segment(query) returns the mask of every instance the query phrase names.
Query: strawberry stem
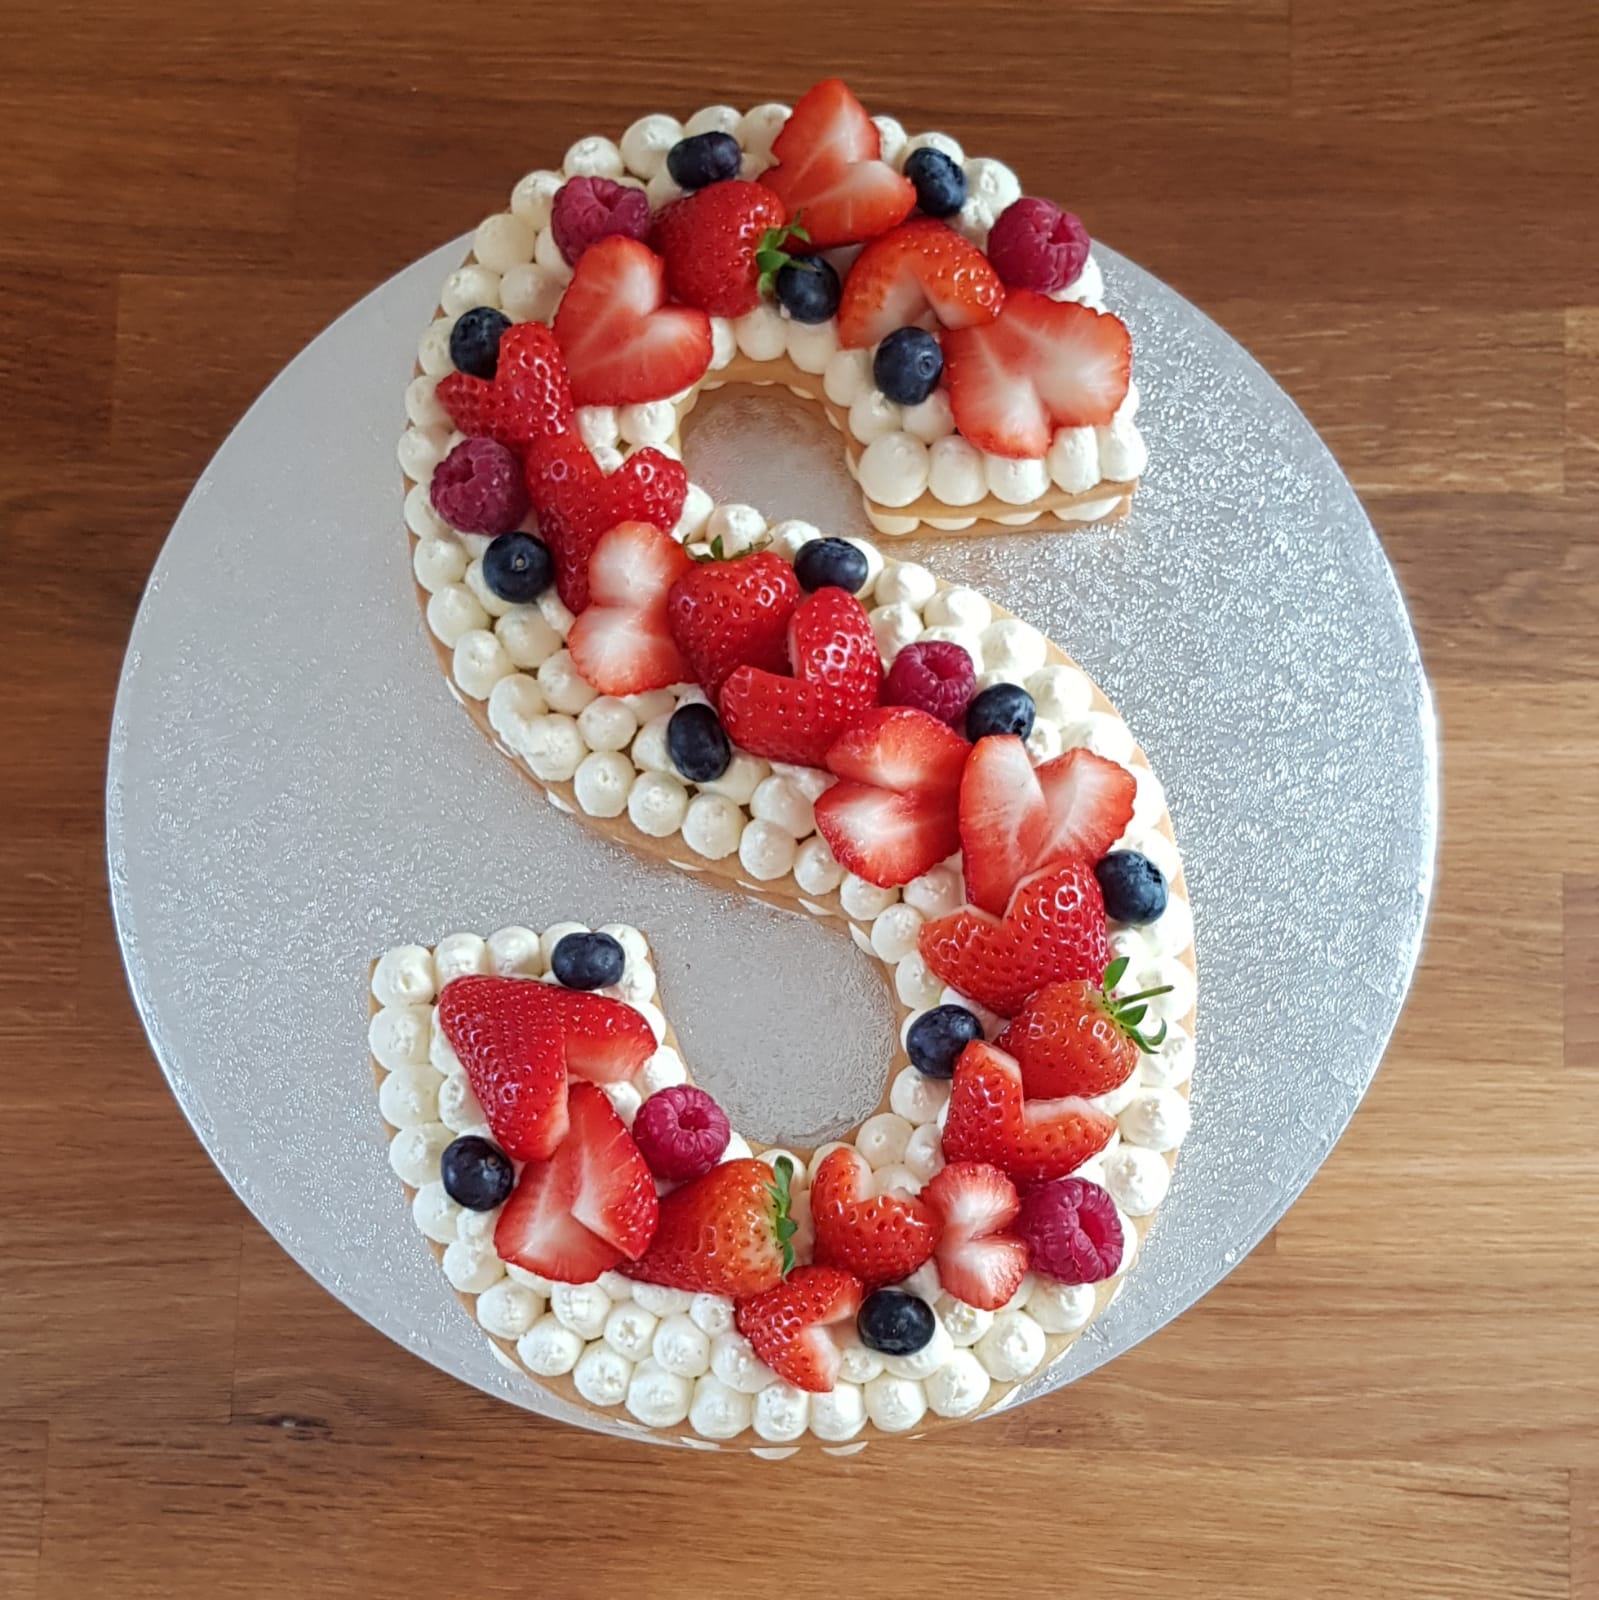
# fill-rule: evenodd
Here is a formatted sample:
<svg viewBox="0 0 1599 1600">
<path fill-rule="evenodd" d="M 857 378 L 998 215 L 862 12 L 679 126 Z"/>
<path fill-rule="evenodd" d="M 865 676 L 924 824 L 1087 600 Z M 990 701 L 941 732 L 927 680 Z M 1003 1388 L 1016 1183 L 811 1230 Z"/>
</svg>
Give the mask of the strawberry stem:
<svg viewBox="0 0 1599 1600">
<path fill-rule="evenodd" d="M 786 1278 L 795 1267 L 795 1254 L 792 1241 L 798 1230 L 798 1225 L 789 1214 L 791 1199 L 791 1180 L 794 1169 L 792 1161 L 786 1156 L 780 1156 L 774 1164 L 772 1182 L 768 1188 L 775 1202 L 774 1221 L 774 1234 L 782 1255 L 782 1275 Z"/>
<path fill-rule="evenodd" d="M 808 243 L 810 236 L 797 217 L 793 222 L 765 231 L 758 242 L 754 260 L 759 271 L 757 290 L 763 297 L 773 294 L 777 272 L 792 262 L 792 257 L 785 247 L 792 239 Z M 800 263 L 803 270 L 816 270 L 808 263 Z"/>
<path fill-rule="evenodd" d="M 1153 1053 L 1164 1041 L 1168 1030 L 1166 1022 L 1162 1020 L 1159 1031 L 1147 1039 L 1140 1029 L 1148 1010 L 1147 1001 L 1172 991 L 1172 985 L 1157 986 L 1125 997 L 1115 995 L 1113 991 L 1128 969 L 1130 958 L 1123 956 L 1112 961 L 1105 970 L 1102 981 L 1105 1008 L 1112 1022 L 1145 1053 Z"/>
</svg>

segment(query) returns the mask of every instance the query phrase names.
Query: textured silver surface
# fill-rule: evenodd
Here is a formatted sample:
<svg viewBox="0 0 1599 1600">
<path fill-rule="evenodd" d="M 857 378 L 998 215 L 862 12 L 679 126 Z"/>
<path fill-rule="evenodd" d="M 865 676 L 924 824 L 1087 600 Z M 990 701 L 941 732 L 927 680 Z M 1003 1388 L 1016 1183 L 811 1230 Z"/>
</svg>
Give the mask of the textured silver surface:
<svg viewBox="0 0 1599 1600">
<path fill-rule="evenodd" d="M 799 1141 L 874 1104 L 889 1015 L 867 961 L 840 933 L 643 863 L 545 806 L 453 705 L 424 639 L 399 531 L 401 394 L 440 282 L 465 249 L 458 241 L 416 264 L 353 308 L 283 372 L 215 456 L 171 533 L 138 614 L 117 702 L 108 780 L 108 843 L 115 913 L 132 988 L 159 1062 L 204 1145 L 250 1209 L 316 1280 L 397 1342 L 478 1388 L 562 1420 L 602 1425 L 501 1368 L 458 1304 L 412 1226 L 386 1160 L 365 1050 L 367 961 L 393 942 L 569 917 L 637 922 L 656 944 L 667 1007 L 697 1073 L 753 1134 Z M 1345 1127 L 1376 1067 L 1409 983 L 1431 889 L 1437 799 L 1431 697 L 1394 577 L 1348 484 L 1297 409 L 1240 347 L 1148 274 L 1102 250 L 1110 301 L 1133 326 L 1151 467 L 1130 519 L 1104 531 L 897 544 L 1042 626 L 1094 674 L 1125 715 L 1165 783 L 1192 887 L 1201 980 L 1194 1124 L 1168 1201 L 1121 1300 L 1024 1398 L 1069 1382 L 1150 1334 L 1216 1284 L 1283 1214 Z M 688 460 L 712 491 L 849 531 L 867 531 L 826 426 L 732 396 L 704 417 Z"/>
</svg>

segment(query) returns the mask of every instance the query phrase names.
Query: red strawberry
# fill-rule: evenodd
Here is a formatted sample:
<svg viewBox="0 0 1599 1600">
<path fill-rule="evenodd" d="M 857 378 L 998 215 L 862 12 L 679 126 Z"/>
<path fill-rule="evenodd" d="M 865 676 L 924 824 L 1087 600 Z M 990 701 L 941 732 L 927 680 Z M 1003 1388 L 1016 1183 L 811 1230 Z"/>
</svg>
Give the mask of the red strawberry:
<svg viewBox="0 0 1599 1600">
<path fill-rule="evenodd" d="M 981 1162 L 1000 1168 L 1019 1186 L 1066 1176 L 1105 1147 L 1116 1130 L 1115 1119 L 1090 1107 L 1084 1099 L 1025 1100 L 1019 1066 L 1013 1058 L 982 1040 L 967 1045 L 956 1065 L 943 1140 L 945 1158 L 952 1163 Z"/>
<path fill-rule="evenodd" d="M 966 895 L 970 904 L 993 914 L 1002 914 L 1018 881 L 1033 869 L 1048 823 L 1041 786 L 1022 739 L 1015 735 L 990 735 L 977 741 L 962 776 L 959 801 L 959 835 Z"/>
<path fill-rule="evenodd" d="M 781 1157 L 774 1168 L 752 1158 L 727 1161 L 667 1194 L 661 1201 L 659 1226 L 647 1251 L 623 1271 L 635 1279 L 681 1290 L 735 1296 L 755 1294 L 779 1284 L 794 1266 L 792 1239 L 797 1226 L 789 1216 L 791 1164 Z"/>
<path fill-rule="evenodd" d="M 903 793 L 913 792 L 952 796 L 959 788 L 972 746 L 932 714 L 911 707 L 885 707 L 868 713 L 832 745 L 827 754 L 827 768 L 842 779 Z"/>
<path fill-rule="evenodd" d="M 1016 1218 L 1020 1203 L 1016 1188 L 1001 1169 L 982 1163 L 960 1161 L 945 1166 L 922 1191 L 922 1197 L 940 1220 L 942 1232 L 935 1256 L 941 1286 L 959 1301 L 990 1312 L 1004 1306 L 1018 1290 L 1029 1264 L 1026 1244 L 1009 1231 Z"/>
<path fill-rule="evenodd" d="M 814 248 L 825 249 L 875 237 L 904 220 L 916 202 L 915 186 L 881 159 L 880 134 L 860 102 L 840 79 L 820 81 L 801 98 L 771 147 L 777 165 L 762 174 L 760 181 L 783 199 L 789 215 L 804 223 Z"/>
<path fill-rule="evenodd" d="M 718 545 L 713 544 L 713 558 L 696 562 L 675 582 L 668 601 L 668 621 L 673 637 L 689 663 L 691 674 L 715 702 L 729 674 L 742 664 L 781 674 L 787 668 L 787 629 L 790 616 L 802 595 L 791 565 L 772 552 L 763 551 L 722 559 Z"/>
<path fill-rule="evenodd" d="M 527 1164 L 495 1227 L 495 1250 L 504 1259 L 559 1282 L 589 1282 L 626 1260 L 642 1255 L 656 1228 L 659 1208 L 653 1178 L 622 1121 L 600 1088 L 581 1082 L 570 1086 L 570 1130 L 550 1159 Z"/>
<path fill-rule="evenodd" d="M 1003 1016 L 1014 1017 L 1032 994 L 1049 982 L 1098 976 L 1108 963 L 1108 941 L 1103 898 L 1091 865 L 1069 861 L 1029 876 L 1019 884 L 1002 919 L 969 906 L 923 925 L 919 932 L 919 951 L 930 970 L 947 985 Z"/>
<path fill-rule="evenodd" d="M 735 1324 L 759 1357 L 777 1374 L 796 1387 L 811 1392 L 830 1392 L 837 1381 L 841 1355 L 828 1327 L 851 1324 L 859 1311 L 863 1286 L 847 1272 L 831 1267 L 814 1265 L 797 1269 L 786 1281 L 762 1293 L 739 1300 L 735 1307 Z"/>
<path fill-rule="evenodd" d="M 1108 424 L 1129 389 L 1132 344 L 1126 327 L 1114 316 L 1071 302 L 1056 302 L 1032 290 L 1012 289 L 995 321 L 944 335 L 945 381 L 958 431 L 974 446 L 1008 457 L 1041 457 L 1048 451 L 1055 428 Z"/>
<path fill-rule="evenodd" d="M 671 585 L 693 565 L 683 548 L 668 534 L 645 522 L 622 522 L 601 537 L 589 562 L 590 605 L 574 621 L 567 645 L 582 677 L 601 694 L 618 696 L 661 688 L 685 680 L 690 671 L 667 626 L 666 605 Z"/>
<path fill-rule="evenodd" d="M 655 218 L 650 244 L 665 259 L 668 288 L 676 300 L 718 316 L 737 317 L 753 309 L 761 301 L 762 289 L 788 259 L 783 247 L 790 236 L 806 239 L 806 229 L 786 227 L 788 215 L 782 201 L 770 188 L 757 183 L 732 179 L 714 183 L 664 207 Z"/>
<path fill-rule="evenodd" d="M 552 331 L 541 323 L 531 322 L 511 326 L 501 338 L 495 377 L 489 381 L 456 371 L 444 376 L 437 386 L 437 396 L 459 430 L 469 437 L 489 437 L 509 447 L 522 447 L 539 437 L 565 432 L 573 418 L 573 403 L 564 360 Z"/>
<path fill-rule="evenodd" d="M 880 655 L 869 618 L 859 599 L 839 588 L 828 586 L 810 595 L 798 605 L 790 617 L 788 631 L 788 655 L 797 676 L 869 697 L 872 706 L 878 702 L 883 675 Z"/>
<path fill-rule="evenodd" d="M 1156 1050 L 1165 1037 L 1165 1024 L 1150 1038 L 1140 1032 L 1149 999 L 1171 990 L 1169 985 L 1120 998 L 1112 992 L 1128 967 L 1127 957 L 1120 957 L 1107 968 L 1102 985 L 1081 979 L 1047 985 L 1034 994 L 996 1042 L 1019 1061 L 1026 1096 L 1047 1099 L 1070 1095 L 1093 1097 L 1108 1093 L 1125 1083 L 1137 1067 L 1140 1052 Z"/>
<path fill-rule="evenodd" d="M 644 243 L 622 235 L 612 235 L 589 247 L 580 260 L 559 306 L 554 325 L 555 335 L 566 358 L 573 399 L 577 405 L 620 405 L 666 398 L 696 382 L 708 369 L 713 340 L 708 317 L 701 310 L 667 304 L 664 264 Z"/>
<path fill-rule="evenodd" d="M 912 219 L 869 243 L 850 269 L 843 287 L 838 314 L 839 341 L 845 347 L 866 348 L 878 343 L 897 329 L 919 323 L 930 310 L 944 329 L 961 329 L 992 321 L 1004 300 L 1005 287 L 981 250 L 942 221 L 923 217 Z"/>
<path fill-rule="evenodd" d="M 682 464 L 649 447 L 635 452 L 614 473 L 604 474 L 576 434 L 565 434 L 537 441 L 527 455 L 526 478 L 539 529 L 556 562 L 558 595 L 571 610 L 580 613 L 589 602 L 589 560 L 601 536 L 619 523 L 631 520 L 646 522 L 669 532 L 681 517 L 689 480 Z"/>
<path fill-rule="evenodd" d="M 1068 857 L 1096 863 L 1125 832 L 1132 819 L 1137 782 L 1127 768 L 1082 748 L 1075 748 L 1036 769 L 1048 816 L 1048 824 L 1034 861 L 1040 867 Z"/>
<path fill-rule="evenodd" d="M 845 1146 L 831 1151 L 818 1166 L 811 1188 L 811 1206 L 815 1235 L 815 1261 L 852 1272 L 867 1289 L 904 1279 L 930 1258 L 939 1240 L 937 1218 L 919 1198 L 898 1193 L 872 1195 L 872 1168 L 855 1149 Z"/>
</svg>

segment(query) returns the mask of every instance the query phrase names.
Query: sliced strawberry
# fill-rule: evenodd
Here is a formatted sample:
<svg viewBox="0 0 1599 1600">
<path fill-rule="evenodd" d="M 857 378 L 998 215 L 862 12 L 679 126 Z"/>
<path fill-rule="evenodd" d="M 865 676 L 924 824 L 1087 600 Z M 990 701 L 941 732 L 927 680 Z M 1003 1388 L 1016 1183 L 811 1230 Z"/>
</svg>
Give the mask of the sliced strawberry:
<svg viewBox="0 0 1599 1600">
<path fill-rule="evenodd" d="M 707 695 L 715 702 L 728 676 L 737 666 L 748 665 L 779 674 L 788 668 L 787 633 L 789 619 L 802 596 L 792 565 L 773 552 L 763 551 L 723 559 L 713 546 L 713 559 L 697 560 L 674 584 L 668 602 L 668 621 L 672 635 Z"/>
<path fill-rule="evenodd" d="M 531 1161 L 525 1166 L 496 1223 L 494 1238 L 496 1252 L 503 1260 L 556 1281 L 574 1283 L 591 1282 L 625 1260 L 620 1250 L 580 1223 L 571 1212 L 578 1188 L 577 1161 L 550 1160 Z"/>
<path fill-rule="evenodd" d="M 972 445 L 1006 457 L 1042 457 L 1049 449 L 1055 428 L 1108 425 L 1125 396 L 1130 382 L 1131 343 L 1127 328 L 1113 315 L 1097 312 L 1074 302 L 1056 302 L 1032 290 L 1012 289 L 995 321 L 944 335 L 945 379 L 957 428 Z"/>
<path fill-rule="evenodd" d="M 639 240 L 613 234 L 590 247 L 581 257 L 563 297 L 554 324 L 555 335 L 566 358 L 573 400 L 579 405 L 623 405 L 665 398 L 695 383 L 708 369 L 713 345 L 709 318 L 699 309 L 668 305 L 663 261 Z"/>
<path fill-rule="evenodd" d="M 803 224 L 815 249 L 825 249 L 875 237 L 904 220 L 916 202 L 915 186 L 881 159 L 880 133 L 863 106 L 843 82 L 835 78 L 818 83 L 799 100 L 771 148 L 776 165 L 759 178 L 784 201 L 789 216 Z"/>
<path fill-rule="evenodd" d="M 788 651 L 795 676 L 868 697 L 873 706 L 879 701 L 882 679 L 881 657 L 869 617 L 859 599 L 839 588 L 828 586 L 806 597 L 789 616 Z"/>
<path fill-rule="evenodd" d="M 1033 859 L 1038 868 L 1070 856 L 1095 864 L 1125 832 L 1132 819 L 1136 785 L 1133 774 L 1124 767 L 1082 748 L 1075 748 L 1036 769 L 1048 814 L 1048 826 Z"/>
<path fill-rule="evenodd" d="M 798 1388 L 813 1392 L 830 1392 L 838 1379 L 841 1351 L 828 1329 L 852 1323 L 860 1308 L 863 1287 L 850 1273 L 833 1267 L 815 1265 L 798 1268 L 785 1281 L 764 1292 L 735 1303 L 735 1323 L 759 1357 L 781 1377 Z"/>
<path fill-rule="evenodd" d="M 457 371 L 444 376 L 437 386 L 437 396 L 459 430 L 469 437 L 489 437 L 511 448 L 524 447 L 536 439 L 566 432 L 573 418 L 573 403 L 565 363 L 552 331 L 542 323 L 530 322 L 513 326 L 501 337 L 494 379 L 486 380 Z"/>
<path fill-rule="evenodd" d="M 982 738 L 972 749 L 961 779 L 959 803 L 959 834 L 966 894 L 970 904 L 997 915 L 1003 912 L 1017 883 L 1034 868 L 1049 823 L 1043 792 L 1023 741 L 1015 735 L 993 735 Z"/>
<path fill-rule="evenodd" d="M 925 711 L 909 707 L 886 707 L 867 713 L 829 749 L 826 766 L 839 778 L 901 793 L 951 794 L 961 786 L 963 772 L 973 748 L 946 724 Z"/>
<path fill-rule="evenodd" d="M 936 1216 L 919 1198 L 897 1192 L 874 1196 L 872 1168 L 855 1148 L 844 1146 L 830 1152 L 820 1164 L 813 1179 L 810 1199 L 815 1235 L 814 1260 L 852 1272 L 867 1289 L 906 1278 L 931 1257 L 940 1237 Z"/>
<path fill-rule="evenodd" d="M 851 267 L 842 289 L 838 318 L 839 342 L 846 347 L 863 348 L 875 345 L 897 329 L 917 324 L 930 312 L 942 328 L 958 330 L 994 320 L 1005 297 L 1005 287 L 981 250 L 942 221 L 924 217 L 912 219 L 869 243 Z"/>
<path fill-rule="evenodd" d="M 996 1311 L 1016 1294 L 1028 1267 L 1028 1252 L 1025 1243 L 1009 1231 L 1016 1218 L 1020 1204 L 1016 1188 L 1001 1169 L 982 1163 L 957 1161 L 945 1166 L 922 1191 L 922 1198 L 940 1220 L 941 1233 L 935 1256 L 941 1286 L 956 1299 L 983 1310 Z"/>
<path fill-rule="evenodd" d="M 980 1162 L 1000 1168 L 1019 1186 L 1066 1176 L 1104 1148 L 1118 1128 L 1114 1118 L 1096 1110 L 1081 1098 L 1025 1101 L 1019 1065 L 1013 1058 L 982 1040 L 967 1045 L 956 1065 L 942 1145 L 947 1160 L 953 1163 Z"/>
<path fill-rule="evenodd" d="M 667 598 L 672 586 L 693 564 L 677 541 L 647 522 L 623 522 L 601 537 L 590 559 L 589 579 L 590 605 L 573 623 L 567 643 L 579 673 L 600 694 L 618 696 L 661 688 L 687 679 L 690 669 L 676 645 L 667 624 Z"/>
</svg>

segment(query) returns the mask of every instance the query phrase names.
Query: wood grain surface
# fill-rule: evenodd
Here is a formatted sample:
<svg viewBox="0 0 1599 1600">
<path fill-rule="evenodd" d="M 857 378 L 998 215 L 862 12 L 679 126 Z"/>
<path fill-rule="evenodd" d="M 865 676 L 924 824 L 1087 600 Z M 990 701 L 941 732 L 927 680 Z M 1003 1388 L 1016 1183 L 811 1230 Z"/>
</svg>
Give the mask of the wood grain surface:
<svg viewBox="0 0 1599 1600">
<path fill-rule="evenodd" d="M 1599 9 L 1576 0 L 1101 0 L 1087 6 L 932 0 L 917 6 L 820 0 L 646 7 L 287 0 L 10 0 L 0 14 L 0 628 L 8 692 L 0 700 L 0 1588 L 5 1600 L 519 1593 L 553 1597 L 956 1593 L 1583 1600 L 1599 1594 L 1599 210 Z M 184 1124 L 148 1052 L 124 987 L 105 899 L 101 791 L 110 701 L 139 589 L 190 483 L 253 395 L 310 335 L 390 272 L 476 221 L 521 172 L 646 109 L 788 98 L 835 70 L 878 107 L 1003 158 L 1242 337 L 1307 409 L 1364 495 L 1408 594 L 1437 693 L 1444 741 L 1443 853 L 1426 956 L 1388 1059 L 1350 1133 L 1276 1233 L 1198 1308 L 1108 1368 L 1050 1400 L 935 1443 L 796 1467 L 650 1451 L 545 1425 L 463 1388 L 395 1348 L 315 1287 L 241 1209 Z"/>
</svg>

